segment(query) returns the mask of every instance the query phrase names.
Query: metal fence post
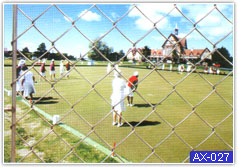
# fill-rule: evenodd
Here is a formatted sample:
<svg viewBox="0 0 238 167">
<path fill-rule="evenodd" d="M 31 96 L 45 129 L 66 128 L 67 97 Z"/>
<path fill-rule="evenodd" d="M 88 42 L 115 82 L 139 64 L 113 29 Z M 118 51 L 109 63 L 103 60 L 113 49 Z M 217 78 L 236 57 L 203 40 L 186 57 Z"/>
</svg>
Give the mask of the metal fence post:
<svg viewBox="0 0 238 167">
<path fill-rule="evenodd" d="M 17 5 L 13 5 L 13 27 L 12 40 L 13 38 L 12 45 L 13 56 L 12 59 L 12 117 L 11 134 L 11 162 L 15 162 L 15 157 L 16 151 L 15 146 L 16 148 L 16 81 L 15 83 L 16 77 L 16 70 L 17 52 L 17 43 L 16 39 L 17 35 Z"/>
</svg>

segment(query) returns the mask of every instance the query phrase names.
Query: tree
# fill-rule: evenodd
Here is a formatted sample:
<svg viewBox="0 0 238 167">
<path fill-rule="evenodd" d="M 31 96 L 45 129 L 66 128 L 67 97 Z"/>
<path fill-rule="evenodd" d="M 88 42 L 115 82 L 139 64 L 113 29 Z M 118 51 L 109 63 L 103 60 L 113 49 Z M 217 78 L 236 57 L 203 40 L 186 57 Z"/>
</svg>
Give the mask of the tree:
<svg viewBox="0 0 238 167">
<path fill-rule="evenodd" d="M 30 59 L 32 57 L 32 53 L 29 51 L 28 47 L 26 47 L 22 49 L 22 53 L 27 57 Z"/>
<path fill-rule="evenodd" d="M 118 54 L 119 54 L 119 59 L 118 60 L 125 56 L 125 54 L 123 50 L 120 50 Z"/>
<path fill-rule="evenodd" d="M 232 65 L 224 59 L 221 55 L 222 55 L 228 60 L 232 63 L 233 61 L 233 57 L 231 57 L 227 49 L 223 47 L 219 48 L 218 47 L 217 52 L 216 50 L 212 56 L 212 62 L 216 64 L 220 64 L 222 66 L 220 67 L 228 68 L 232 68 Z"/>
<path fill-rule="evenodd" d="M 42 55 L 47 51 L 46 48 L 46 47 L 45 43 L 42 43 L 38 46 L 37 51 L 34 52 L 34 56 L 36 56 L 38 58 Z M 48 58 L 49 54 L 47 53 L 45 56 L 45 58 Z"/>
<path fill-rule="evenodd" d="M 26 53 L 30 53 L 28 47 L 26 47 L 22 49 L 22 53 L 25 54 Z"/>
<path fill-rule="evenodd" d="M 37 49 L 37 51 L 41 53 L 45 53 L 47 50 L 46 51 L 46 47 L 45 43 L 41 43 Z"/>
<path fill-rule="evenodd" d="M 151 54 L 151 50 L 148 46 L 144 46 L 143 50 L 142 48 L 142 53 L 148 60 L 148 56 L 152 55 Z M 145 59 L 143 57 L 144 60 L 142 61 L 145 61 Z"/>
<path fill-rule="evenodd" d="M 92 49 L 90 53 L 88 55 L 89 58 L 93 60 L 100 61 L 105 61 L 105 58 L 101 55 L 102 53 L 105 57 L 109 58 L 113 51 L 113 49 L 111 47 L 107 46 L 107 44 L 106 43 L 101 41 L 97 41 L 95 44 L 95 48 L 96 46 L 97 50 L 96 49 Z M 91 44 L 90 43 L 89 48 L 93 48 L 93 45 Z M 101 53 L 101 54 L 97 51 L 98 49 Z"/>
</svg>

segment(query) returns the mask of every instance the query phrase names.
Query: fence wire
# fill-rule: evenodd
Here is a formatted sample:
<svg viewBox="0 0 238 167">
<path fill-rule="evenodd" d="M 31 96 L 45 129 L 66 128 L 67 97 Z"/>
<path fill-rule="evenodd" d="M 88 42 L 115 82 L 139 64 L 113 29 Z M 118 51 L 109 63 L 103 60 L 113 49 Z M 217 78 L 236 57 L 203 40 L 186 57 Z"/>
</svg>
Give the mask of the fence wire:
<svg viewBox="0 0 238 167">
<path fill-rule="evenodd" d="M 206 57 L 195 64 L 187 60 L 192 65 L 193 69 L 189 72 L 175 84 L 171 82 L 157 69 L 164 63 L 162 62 L 176 50 L 176 46 L 193 32 L 197 32 L 208 42 L 212 45 L 214 49 L 207 57 L 217 51 L 217 45 L 228 37 L 233 31 L 230 32 L 214 43 L 207 38 L 197 27 L 198 23 L 208 17 L 212 12 L 217 11 L 233 26 L 233 22 L 228 19 L 219 9 L 216 5 L 198 21 L 194 22 L 187 17 L 176 5 L 164 16 L 155 22 L 150 19 L 140 8 L 136 3 L 118 19 L 114 22 L 96 3 L 87 9 L 85 13 L 74 20 L 73 20 L 65 13 L 60 8 L 57 4 L 52 4 L 38 16 L 34 19 L 29 16 L 21 9 L 16 5 L 14 5 L 14 21 L 17 22 L 17 12 L 22 13 L 32 24 L 16 37 L 16 31 L 12 43 L 13 51 L 17 51 L 19 55 L 23 56 L 26 60 L 32 64 L 27 71 L 17 78 L 13 78 L 12 83 L 13 87 L 13 99 L 16 99 L 15 84 L 26 73 L 31 70 L 34 70 L 40 77 L 41 74 L 36 67 L 37 62 L 53 49 L 54 49 L 66 60 L 72 64 L 72 68 L 57 80 L 53 83 L 49 79 L 42 77 L 51 88 L 38 99 L 31 104 L 26 100 L 24 96 L 20 95 L 28 104 L 29 108 L 26 112 L 17 119 L 15 110 L 16 104 L 13 100 L 12 118 L 12 143 L 11 162 L 22 162 L 29 154 L 33 153 L 39 160 L 41 162 L 45 163 L 44 159 L 42 159 L 35 149 L 39 144 L 51 134 L 55 134 L 64 145 L 69 148 L 68 153 L 63 156 L 58 162 L 61 163 L 72 154 L 76 156 L 80 162 L 84 163 L 85 161 L 74 151 L 79 144 L 84 142 L 92 134 L 96 135 L 111 151 L 101 162 L 104 162 L 113 155 L 118 158 L 121 162 L 126 162 L 123 158 L 117 154 L 116 149 L 118 147 L 126 141 L 131 135 L 135 135 L 142 143 L 147 146 L 150 152 L 146 158 L 141 161 L 143 163 L 151 157 L 154 156 L 161 162 L 166 163 L 160 154 L 155 151 L 158 148 L 173 135 L 174 135 L 191 151 L 195 150 L 210 138 L 214 134 L 226 145 L 233 151 L 233 147 L 216 132 L 216 128 L 226 120 L 233 115 L 233 104 L 231 104 L 217 91 L 217 87 L 226 80 L 226 78 L 232 75 L 233 71 L 229 72 L 226 76 L 214 84 L 210 82 L 201 74 L 197 71 L 197 67 Z M 177 42 L 173 44 L 174 48 L 168 55 L 158 62 L 154 63 L 149 59 L 139 50 L 136 51 L 151 65 L 152 69 L 137 83 L 140 84 L 154 72 L 167 83 L 168 83 L 171 89 L 168 94 L 155 104 L 151 104 L 138 90 L 135 90 L 136 94 L 147 104 L 152 108 L 152 111 L 142 119 L 135 125 L 132 125 L 126 118 L 122 116 L 122 120 L 129 125 L 131 129 L 130 133 L 122 140 L 113 146 L 109 143 L 97 132 L 96 128 L 114 112 L 114 107 L 117 105 L 112 106 L 110 102 L 97 90 L 96 86 L 114 71 L 117 71 L 116 64 L 121 61 L 130 54 L 130 52 L 116 62 L 115 63 L 109 60 L 96 46 L 96 42 L 103 40 L 111 31 L 116 30 L 134 47 L 145 38 L 153 31 L 157 32 L 166 40 L 173 43 L 156 26 L 173 11 L 177 10 L 193 27 L 190 32 Z M 78 118 L 84 122 L 91 130 L 81 139 L 74 145 L 67 142 L 55 129 L 56 124 L 54 124 L 36 111 L 35 104 L 54 91 L 70 108 L 58 121 L 58 123 L 63 121 L 65 119 L 72 113 L 76 114 Z M 90 42 L 93 47 L 78 60 L 76 62 L 72 62 L 56 47 L 56 43 L 72 30 L 73 28 L 88 41 Z M 102 77 L 94 83 L 87 79 L 83 73 L 76 69 L 76 64 L 78 63 L 93 49 L 97 52 L 109 63 L 113 66 L 110 72 Z M 70 21 L 71 26 L 54 40 L 50 40 L 36 25 L 37 21 L 51 8 L 55 8 L 66 18 Z M 51 43 L 51 47 L 43 54 L 39 56 L 36 60 L 31 60 L 19 50 L 18 50 L 16 46 L 20 37 L 27 33 L 30 29 L 34 29 L 42 35 L 45 39 Z M 79 27 L 75 24 L 85 15 L 93 9 L 96 10 L 106 19 L 111 23 L 111 28 L 96 41 L 91 41 L 89 37 L 81 31 Z M 17 123 L 26 117 L 32 111 L 36 113 L 39 117 L 44 122 L 49 126 L 49 128 L 44 136 L 33 144 L 30 144 L 16 132 Z M 210 134 L 196 146 L 192 146 L 176 132 L 176 129 L 192 115 L 194 114 L 211 129 Z M 146 19 L 154 25 L 151 29 L 140 38 L 135 41 L 132 40 L 118 28 L 118 23 L 129 14 L 132 10 L 136 10 L 142 14 Z M 82 97 L 73 103 L 66 99 L 63 94 L 58 91 L 56 87 L 66 75 L 74 70 L 87 83 L 90 85 L 91 89 Z M 94 92 L 108 105 L 110 105 L 112 110 L 94 124 L 92 124 L 81 115 L 75 108 L 81 102 L 92 93 Z M 152 114 L 157 115 L 170 129 L 170 133 L 155 145 L 150 145 L 141 135 L 136 132 L 136 128 Z M 197 108 L 209 98 L 209 97 L 216 93 L 232 110 L 228 115 L 214 126 L 211 124 L 197 112 Z M 172 93 L 176 93 L 186 104 L 192 108 L 191 112 L 186 115 L 182 120 L 175 125 L 173 125 L 161 115 L 157 106 L 168 99 Z M 196 74 L 209 85 L 211 89 L 210 93 L 195 105 L 191 104 L 177 89 L 178 86 L 190 76 L 195 73 Z M 23 156 L 20 160 L 16 161 L 15 156 L 16 149 L 15 144 L 15 138 L 16 134 L 30 150 L 25 156 Z M 16 59 L 13 59 L 13 66 L 12 70 L 16 72 Z M 234 65 L 228 60 L 219 52 L 220 56 L 232 66 Z M 186 158 L 180 162 L 187 162 L 189 158 L 189 153 Z M 121 74 L 123 79 L 128 80 L 123 74 Z M 14 24 L 15 32 L 18 25 Z M 16 52 L 14 56 L 16 58 Z M 122 101 L 126 99 L 125 97 Z"/>
</svg>

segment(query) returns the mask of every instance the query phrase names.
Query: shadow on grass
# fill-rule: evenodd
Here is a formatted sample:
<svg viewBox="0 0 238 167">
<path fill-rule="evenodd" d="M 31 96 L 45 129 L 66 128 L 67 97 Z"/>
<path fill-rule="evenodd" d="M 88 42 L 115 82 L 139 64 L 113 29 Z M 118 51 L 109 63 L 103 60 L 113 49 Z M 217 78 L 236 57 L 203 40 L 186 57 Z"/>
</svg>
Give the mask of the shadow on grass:
<svg viewBox="0 0 238 167">
<path fill-rule="evenodd" d="M 146 121 L 146 120 L 142 122 L 138 125 L 138 127 L 141 126 L 154 126 L 162 123 L 158 121 Z M 135 126 L 140 122 L 132 121 L 130 122 L 129 123 L 133 126 Z M 129 124 L 126 123 L 122 126 L 125 127 L 129 127 Z"/>
<path fill-rule="evenodd" d="M 42 97 L 34 97 L 33 96 L 33 100 L 36 101 L 40 99 L 39 101 L 34 104 L 53 104 L 58 103 L 57 99 L 59 98 L 47 97 L 43 97 L 41 100 L 40 98 Z"/>
<path fill-rule="evenodd" d="M 40 101 L 38 102 L 34 103 L 36 104 L 54 104 L 59 102 L 57 101 Z"/>
<path fill-rule="evenodd" d="M 148 104 L 134 104 L 134 107 L 152 107 Z M 153 104 L 151 105 L 155 105 L 157 104 Z"/>
</svg>

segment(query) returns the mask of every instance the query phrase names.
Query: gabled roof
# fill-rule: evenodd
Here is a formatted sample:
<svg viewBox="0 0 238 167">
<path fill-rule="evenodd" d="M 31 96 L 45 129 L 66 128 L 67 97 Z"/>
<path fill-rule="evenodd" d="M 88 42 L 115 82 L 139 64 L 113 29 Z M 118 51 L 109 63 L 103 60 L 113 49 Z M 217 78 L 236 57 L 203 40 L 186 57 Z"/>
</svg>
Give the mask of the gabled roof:
<svg viewBox="0 0 238 167">
<path fill-rule="evenodd" d="M 186 50 L 184 51 L 186 56 L 190 56 L 191 55 L 196 56 L 200 56 L 207 50 L 209 52 L 211 51 L 207 48 L 204 49 L 190 49 L 192 50 L 188 49 L 184 49 Z"/>
<path fill-rule="evenodd" d="M 185 49 L 187 49 L 187 43 L 186 38 L 181 39 L 183 38 L 179 38 L 175 35 L 171 33 L 167 39 L 165 41 L 162 46 L 163 49 L 164 47 L 167 42 L 168 41 L 170 41 L 168 39 L 172 36 L 175 40 L 176 42 L 180 41 L 179 44 L 181 46 Z"/>
<path fill-rule="evenodd" d="M 209 49 L 207 48 L 205 48 L 201 54 L 202 55 L 206 50 L 210 53 L 211 53 Z"/>
</svg>

